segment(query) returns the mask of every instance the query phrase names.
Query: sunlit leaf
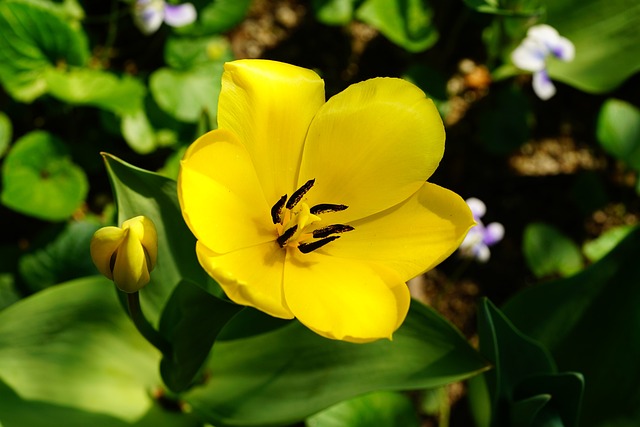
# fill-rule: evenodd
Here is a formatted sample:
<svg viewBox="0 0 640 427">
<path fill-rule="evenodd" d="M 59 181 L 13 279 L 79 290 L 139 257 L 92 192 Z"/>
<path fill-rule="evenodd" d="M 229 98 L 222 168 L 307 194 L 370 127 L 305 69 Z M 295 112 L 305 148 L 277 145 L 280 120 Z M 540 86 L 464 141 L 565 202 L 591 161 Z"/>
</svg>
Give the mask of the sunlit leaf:
<svg viewBox="0 0 640 427">
<path fill-rule="evenodd" d="M 383 35 L 396 44 L 411 52 L 419 52 L 428 49 L 438 40 L 438 32 L 432 22 L 432 9 L 426 0 L 366 0 L 356 11 L 356 17 L 366 23 L 378 29 Z"/>
<path fill-rule="evenodd" d="M 595 239 L 584 244 L 582 249 L 584 254 L 591 262 L 595 262 L 599 260 L 609 253 L 614 248 L 629 234 L 637 227 L 631 226 L 617 226 L 606 231 Z"/>
<path fill-rule="evenodd" d="M 246 426 L 269 425 L 284 425 L 299 421 L 325 408 L 344 400 L 372 391 L 414 389 L 436 387 L 471 376 L 485 369 L 485 363 L 455 328 L 434 311 L 414 301 L 408 316 L 391 341 L 383 340 L 366 344 L 356 344 L 326 339 L 312 332 L 295 320 L 279 327 L 233 339 L 220 338 L 214 346 L 210 357 L 208 382 L 184 396 L 197 413 L 213 424 Z M 248 329 L 264 326 L 254 323 L 247 323 L 242 320 L 245 311 L 241 311 L 224 329 L 236 329 L 234 323 L 239 322 L 245 326 L 239 329 L 247 333 Z"/>
<path fill-rule="evenodd" d="M 34 131 L 20 138 L 14 145 L 4 161 L 2 170 L 3 184 L 1 198 L 4 205 L 24 214 L 43 219 L 55 221 L 67 219 L 83 202 L 88 191 L 88 182 L 83 170 L 71 161 L 67 148 L 63 142 L 51 134 L 41 131 Z"/>
<path fill-rule="evenodd" d="M 241 22 L 244 18 L 251 4 L 251 0 L 191 0 L 198 10 L 198 19 L 194 24 L 180 28 L 174 29 L 177 33 L 197 36 L 206 35 L 219 34 L 229 30 Z"/>
<path fill-rule="evenodd" d="M 85 64 L 89 56 L 87 40 L 83 31 L 67 21 L 58 13 L 37 3 L 26 0 L 6 0 L 0 2 L 0 80 L 8 92 L 16 99 L 25 102 L 30 102 L 48 91 L 46 73 L 54 68 L 70 65 L 81 66 Z"/>
<path fill-rule="evenodd" d="M 596 133 L 598 140 L 604 149 L 609 153 L 624 162 L 635 170 L 640 170 L 640 109 L 625 101 L 609 98 L 602 106 L 598 116 Z"/>
<path fill-rule="evenodd" d="M 354 9 L 358 1 L 359 0 L 313 0 L 312 5 L 316 18 L 321 22 L 328 25 L 346 25 L 353 19 Z"/>
<path fill-rule="evenodd" d="M 583 264 L 582 256 L 579 248 L 575 243 L 556 228 L 547 224 L 541 223 L 532 223 L 526 227 L 523 238 L 523 250 L 527 264 L 537 277 L 541 277 L 554 274 L 558 274 L 566 276 L 570 275 L 578 271 L 582 268 Z"/>
<path fill-rule="evenodd" d="M 2 158 L 6 152 L 8 148 L 12 138 L 12 125 L 10 120 L 8 116 L 4 113 L 0 111 L 0 158 Z"/>
</svg>

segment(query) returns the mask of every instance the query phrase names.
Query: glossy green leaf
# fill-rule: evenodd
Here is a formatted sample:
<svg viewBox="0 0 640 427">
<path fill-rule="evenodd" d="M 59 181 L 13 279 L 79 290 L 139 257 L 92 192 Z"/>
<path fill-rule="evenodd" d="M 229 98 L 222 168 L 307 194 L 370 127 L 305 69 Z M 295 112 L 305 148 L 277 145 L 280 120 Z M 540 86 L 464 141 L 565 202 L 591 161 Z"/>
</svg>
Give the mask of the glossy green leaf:
<svg viewBox="0 0 640 427">
<path fill-rule="evenodd" d="M 420 425 L 415 408 L 410 398 L 397 392 L 384 391 L 367 394 L 335 405 L 306 419 L 306 427 L 373 427 L 388 426 L 419 427 Z"/>
<path fill-rule="evenodd" d="M 640 56 L 640 35 L 638 31 L 638 22 L 640 22 L 640 3 L 635 0 L 544 0 L 547 10 L 547 23 L 557 29 L 561 35 L 568 38 L 574 43 L 576 51 L 575 59 L 570 62 L 550 61 L 548 65 L 549 73 L 552 78 L 566 83 L 588 92 L 602 93 L 613 89 L 640 69 L 640 61 L 632 59 Z"/>
<path fill-rule="evenodd" d="M 140 291 L 142 308 L 152 324 L 156 324 L 162 310 L 174 289 L 183 278 L 199 284 L 206 283 L 206 275 L 198 263 L 195 254 L 195 239 L 184 222 L 179 206 L 175 181 L 154 173 L 132 166 L 108 154 L 103 154 L 118 207 L 118 225 L 130 218 L 140 215 L 145 215 L 153 221 L 156 227 L 158 236 L 158 264 L 151 274 L 151 282 Z"/>
<path fill-rule="evenodd" d="M 145 86 L 135 78 L 125 75 L 120 78 L 110 72 L 85 68 L 78 68 L 63 72 L 55 69 L 48 70 L 44 75 L 51 95 L 67 103 L 75 105 L 89 105 L 105 109 L 121 115 L 134 113 L 142 108 L 142 101 L 145 94 Z"/>
<path fill-rule="evenodd" d="M 231 29 L 242 21 L 247 13 L 251 4 L 251 0 L 191 0 L 198 10 L 198 19 L 194 24 L 173 30 L 180 34 L 184 34 L 196 36 L 218 34 L 222 33 Z"/>
<path fill-rule="evenodd" d="M 637 227 L 631 226 L 618 226 L 620 227 L 615 227 L 606 231 L 595 239 L 584 244 L 582 250 L 589 261 L 595 262 L 601 259 L 613 249 L 629 234 Z"/>
<path fill-rule="evenodd" d="M 148 118 L 144 109 L 142 107 L 134 113 L 123 115 L 121 125 L 122 134 L 129 146 L 136 152 L 140 154 L 145 154 L 153 152 L 157 147 L 156 134 Z"/>
<path fill-rule="evenodd" d="M 118 304 L 113 284 L 102 277 L 94 276 L 50 288 L 16 303 L 0 312 L 0 423 L 8 427 L 48 427 L 57 424 L 76 427 L 123 427 L 127 426 L 148 427 L 193 427 L 197 425 L 192 418 L 163 410 L 152 400 L 151 393 L 161 385 L 157 369 L 159 355 L 137 332 Z"/>
<path fill-rule="evenodd" d="M 220 299 L 210 294 L 195 284 L 183 281 L 174 289 L 160 320 L 160 333 L 172 344 L 172 354 L 164 356 L 161 365 L 161 371 L 164 382 L 172 390 L 176 392 L 182 391 L 192 384 L 203 365 L 219 332 L 229 320 L 244 307 Z"/>
<path fill-rule="evenodd" d="M 527 226 L 524 232 L 523 241 L 523 250 L 527 264 L 537 277 L 542 277 L 555 274 L 566 276 L 573 274 L 580 270 L 583 265 L 582 255 L 578 246 L 555 227 L 542 223 L 532 223 Z"/>
<path fill-rule="evenodd" d="M 478 331 L 480 342 L 480 351 L 495 367 L 491 370 L 470 380 L 469 389 L 469 397 L 473 414 L 479 427 L 494 425 L 534 426 L 553 425 L 568 427 L 577 425 L 577 419 L 582 395 L 583 383 L 582 378 L 579 374 L 569 373 L 557 374 L 555 364 L 546 348 L 517 329 L 504 314 L 487 299 L 482 299 L 478 321 Z"/>
<path fill-rule="evenodd" d="M 216 123 L 217 107 L 218 96 L 220 91 L 223 62 L 210 62 L 189 70 L 176 70 L 168 68 L 161 68 L 152 73 L 150 80 L 150 89 L 156 103 L 167 113 L 173 117 L 184 122 L 193 123 L 197 122 L 201 116 L 206 114 L 212 123 Z"/>
<path fill-rule="evenodd" d="M 67 148 L 63 142 L 51 134 L 41 131 L 34 131 L 20 138 L 14 145 L 4 161 L 2 170 L 3 184 L 1 199 L 4 205 L 24 214 L 46 220 L 56 221 L 67 219 L 83 202 L 88 191 L 88 182 L 83 170 L 71 161 Z"/>
<path fill-rule="evenodd" d="M 51 69 L 61 66 L 70 65 L 81 66 L 85 64 L 89 56 L 87 41 L 83 31 L 67 21 L 58 13 L 38 3 L 25 0 L 5 0 L 0 3 L 0 80 L 9 94 L 19 101 L 30 102 L 48 91 L 46 75 Z"/>
<path fill-rule="evenodd" d="M 75 221 L 66 225 L 64 229 L 51 241 L 45 245 L 22 256 L 19 261 L 18 268 L 22 278 L 31 291 L 35 292 L 50 286 L 77 278 L 97 274 L 89 254 L 89 245 L 94 232 L 101 226 L 97 222 L 83 221 Z"/>
<path fill-rule="evenodd" d="M 523 291 L 510 300 L 504 308 L 505 313 L 523 332 L 543 343 L 552 353 L 560 369 L 583 373 L 586 385 L 581 423 L 583 427 L 633 426 L 640 424 L 640 390 L 637 386 L 637 380 L 640 376 L 640 320 L 637 314 L 640 303 L 640 264 L 636 261 L 640 250 L 640 230 L 636 229 L 605 257 L 576 275 L 563 280 L 540 284 Z"/>
<path fill-rule="evenodd" d="M 315 15 L 319 22 L 329 25 L 346 25 L 352 21 L 354 14 L 354 10 L 358 0 L 313 0 L 312 5 Z"/>
<path fill-rule="evenodd" d="M 0 158 L 2 158 L 7 151 L 11 141 L 12 137 L 12 125 L 10 120 L 8 116 L 4 113 L 0 111 Z"/>
<path fill-rule="evenodd" d="M 432 22 L 432 10 L 427 0 L 366 0 L 356 11 L 356 18 L 376 28 L 386 37 L 394 43 L 411 52 L 418 52 L 426 50 L 435 44 L 438 39 L 438 32 Z"/>
<path fill-rule="evenodd" d="M 383 340 L 366 344 L 356 344 L 326 339 L 312 332 L 296 321 L 289 322 L 279 328 L 224 341 L 224 328 L 212 351 L 209 364 L 209 381 L 201 387 L 194 389 L 184 397 L 199 415 L 214 425 L 283 425 L 299 421 L 338 402 L 372 391 L 415 389 L 435 387 L 469 377 L 485 369 L 484 361 L 455 328 L 433 310 L 413 301 L 408 317 L 393 337 L 393 341 Z M 225 329 L 234 329 L 236 321 L 246 325 L 242 318 L 246 311 L 241 311 Z"/>
<path fill-rule="evenodd" d="M 621 100 L 609 98 L 602 106 L 598 116 L 596 133 L 598 140 L 604 149 L 610 154 L 621 160 L 636 170 L 640 170 L 640 109 L 627 102 Z"/>
</svg>

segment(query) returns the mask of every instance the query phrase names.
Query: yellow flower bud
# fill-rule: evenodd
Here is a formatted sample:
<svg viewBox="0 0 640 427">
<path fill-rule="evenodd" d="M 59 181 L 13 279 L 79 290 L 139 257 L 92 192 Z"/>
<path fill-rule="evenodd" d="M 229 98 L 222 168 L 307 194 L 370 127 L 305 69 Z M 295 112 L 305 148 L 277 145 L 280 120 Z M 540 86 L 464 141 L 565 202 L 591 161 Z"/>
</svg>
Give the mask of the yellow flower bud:
<svg viewBox="0 0 640 427">
<path fill-rule="evenodd" d="M 122 228 L 111 226 L 102 228 L 96 231 L 92 239 L 90 246 L 91 257 L 98 270 L 105 276 L 113 281 L 120 290 L 129 293 L 136 292 L 147 284 L 150 280 L 150 272 L 155 267 L 157 256 L 157 234 L 155 226 L 149 218 L 142 216 L 138 216 L 123 222 Z"/>
</svg>

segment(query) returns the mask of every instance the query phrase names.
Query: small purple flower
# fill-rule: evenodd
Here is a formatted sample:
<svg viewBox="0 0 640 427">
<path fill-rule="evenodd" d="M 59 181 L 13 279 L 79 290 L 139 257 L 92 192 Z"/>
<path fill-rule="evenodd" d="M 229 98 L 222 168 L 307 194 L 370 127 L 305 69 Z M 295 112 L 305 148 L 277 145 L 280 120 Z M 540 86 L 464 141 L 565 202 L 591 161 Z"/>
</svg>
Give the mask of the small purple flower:
<svg viewBox="0 0 640 427">
<path fill-rule="evenodd" d="M 560 36 L 558 32 L 552 26 L 541 24 L 529 28 L 526 37 L 516 49 L 512 52 L 511 57 L 513 63 L 519 68 L 524 70 L 533 72 L 533 87 L 534 91 L 539 98 L 546 100 L 555 95 L 556 90 L 546 70 L 546 62 L 549 56 L 555 57 L 563 61 L 568 62 L 573 60 L 575 55 L 575 49 L 573 43 L 565 37 Z"/>
<path fill-rule="evenodd" d="M 482 201 L 476 198 L 470 198 L 465 201 L 470 209 L 477 224 L 471 228 L 459 248 L 460 254 L 465 257 L 470 258 L 474 258 L 478 261 L 484 263 L 488 261 L 490 257 L 490 252 L 489 247 L 499 242 L 503 238 L 505 230 L 502 224 L 495 222 L 488 224 L 486 227 L 481 220 L 486 211 L 486 206 Z"/>
<path fill-rule="evenodd" d="M 136 0 L 133 6 L 133 13 L 134 23 L 143 34 L 148 35 L 157 31 L 164 21 L 168 25 L 175 27 L 187 25 L 195 21 L 197 17 L 197 13 L 193 4 L 189 3 L 184 3 L 180 5 L 172 5 L 167 3 L 163 0 Z"/>
</svg>

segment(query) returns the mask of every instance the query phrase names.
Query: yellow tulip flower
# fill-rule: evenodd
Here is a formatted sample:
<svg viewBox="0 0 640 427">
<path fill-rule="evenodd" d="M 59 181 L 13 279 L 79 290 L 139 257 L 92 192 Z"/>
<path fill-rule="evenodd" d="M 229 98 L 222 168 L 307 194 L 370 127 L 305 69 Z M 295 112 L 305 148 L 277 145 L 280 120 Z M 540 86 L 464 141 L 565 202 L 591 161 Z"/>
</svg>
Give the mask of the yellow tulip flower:
<svg viewBox="0 0 640 427">
<path fill-rule="evenodd" d="M 103 275 L 112 280 L 120 290 L 129 293 L 136 292 L 147 284 L 150 280 L 150 272 L 155 267 L 157 256 L 157 235 L 155 226 L 149 218 L 142 216 L 138 216 L 124 221 L 121 228 L 112 226 L 101 228 L 95 232 L 90 245 L 91 256 L 96 267 Z"/>
<path fill-rule="evenodd" d="M 178 183 L 179 200 L 185 221 L 197 239 L 196 251 L 200 264 L 220 284 L 230 299 L 239 304 L 254 307 L 278 318 L 296 319 L 323 337 L 363 343 L 392 336 L 408 312 L 410 297 L 405 281 L 439 264 L 457 248 L 474 221 L 467 205 L 457 194 L 426 181 L 438 166 L 444 151 L 445 128 L 433 102 L 415 85 L 397 78 L 376 78 L 353 85 L 325 102 L 323 80 L 313 71 L 278 62 L 263 60 L 240 60 L 225 64 L 218 110 L 218 129 L 203 135 L 190 146 L 182 160 Z"/>
</svg>

